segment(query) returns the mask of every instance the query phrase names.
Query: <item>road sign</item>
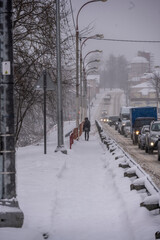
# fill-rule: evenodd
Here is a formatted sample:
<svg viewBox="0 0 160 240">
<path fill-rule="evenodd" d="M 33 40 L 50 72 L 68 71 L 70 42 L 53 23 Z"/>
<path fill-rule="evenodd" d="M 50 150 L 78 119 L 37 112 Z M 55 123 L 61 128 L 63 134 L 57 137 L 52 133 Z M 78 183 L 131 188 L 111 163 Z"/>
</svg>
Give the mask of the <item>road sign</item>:
<svg viewBox="0 0 160 240">
<path fill-rule="evenodd" d="M 49 73 L 46 72 L 46 90 L 53 90 L 55 89 L 55 85 L 52 80 Z M 36 84 L 35 87 L 36 91 L 37 90 L 43 91 L 44 89 L 44 72 L 43 72 Z"/>
<path fill-rule="evenodd" d="M 11 70 L 10 61 L 4 61 L 6 62 L 2 62 L 2 74 L 5 75 L 10 75 L 11 74 Z"/>
</svg>

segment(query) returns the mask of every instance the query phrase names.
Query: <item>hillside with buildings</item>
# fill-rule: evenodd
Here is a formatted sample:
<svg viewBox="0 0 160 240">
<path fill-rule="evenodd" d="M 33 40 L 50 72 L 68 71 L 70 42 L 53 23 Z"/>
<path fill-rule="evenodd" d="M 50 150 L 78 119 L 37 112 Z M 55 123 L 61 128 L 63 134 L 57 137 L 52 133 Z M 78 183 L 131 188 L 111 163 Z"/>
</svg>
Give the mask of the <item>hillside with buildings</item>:
<svg viewBox="0 0 160 240">
<path fill-rule="evenodd" d="M 159 102 L 160 72 L 160 67 L 157 67 L 151 68 L 151 62 L 150 58 L 145 57 L 145 53 L 144 56 L 139 56 L 139 55 L 133 59 L 129 65 L 128 74 L 128 89 L 127 93 L 128 101 L 128 105 L 133 106 L 155 106 L 159 107 Z"/>
</svg>

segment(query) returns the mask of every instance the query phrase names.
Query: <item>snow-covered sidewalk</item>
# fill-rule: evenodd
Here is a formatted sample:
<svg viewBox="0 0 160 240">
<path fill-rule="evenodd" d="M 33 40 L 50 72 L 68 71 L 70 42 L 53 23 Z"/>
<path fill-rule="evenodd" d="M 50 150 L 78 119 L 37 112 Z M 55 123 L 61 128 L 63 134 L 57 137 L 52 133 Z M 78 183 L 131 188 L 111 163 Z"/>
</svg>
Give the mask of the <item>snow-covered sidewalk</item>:
<svg viewBox="0 0 160 240">
<path fill-rule="evenodd" d="M 53 225 L 53 239 L 58 240 L 62 239 L 67 240 L 73 239 L 80 240 L 100 240 L 111 239 L 133 239 L 134 234 L 131 227 L 125 207 L 125 202 L 123 202 L 123 197 L 119 191 L 117 191 L 117 187 L 114 181 L 114 177 L 108 168 L 106 168 L 104 151 L 96 136 L 92 134 L 89 142 L 81 140 L 74 145 L 70 157 L 66 170 L 63 177 L 59 183 L 57 203 L 57 208 L 55 214 Z"/>
<path fill-rule="evenodd" d="M 94 113 L 92 116 L 92 124 L 89 142 L 84 140 L 84 134 L 80 137 L 79 141 L 75 141 L 70 150 L 69 147 L 69 138 L 65 138 L 65 147 L 67 150 L 67 155 L 60 152 L 54 153 L 57 146 L 57 129 L 55 128 L 47 135 L 47 154 L 43 155 L 43 141 L 36 145 L 20 148 L 17 152 L 17 197 L 20 207 L 24 214 L 24 223 L 22 229 L 6 228 L 0 228 L 0 240 L 43 240 L 45 235 L 50 240 L 155 240 L 155 232 L 160 231 L 160 215 L 155 211 L 149 212 L 145 207 L 139 207 L 145 196 L 145 193 L 140 193 L 135 190 L 130 191 L 131 179 L 124 177 L 124 169 L 118 167 L 120 159 L 115 161 L 115 157 L 108 151 L 106 147 L 101 141 L 94 122 L 94 118 L 100 99 L 96 98 Z M 75 127 L 75 122 L 71 122 L 64 125 L 64 135 Z"/>
<path fill-rule="evenodd" d="M 80 141 L 75 143 L 69 157 L 69 161 L 63 176 L 59 183 L 57 199 L 57 207 L 55 213 L 53 224 L 53 230 L 51 239 L 58 240 L 68 240 L 72 239 L 81 240 L 104 240 L 108 239 L 113 240 L 138 240 L 142 239 L 149 240 L 154 239 L 154 235 L 157 230 L 159 216 L 151 217 L 149 212 L 145 209 L 140 207 L 140 203 L 142 200 L 142 196 L 135 191 L 130 191 L 130 187 L 131 181 L 123 177 L 124 170 L 118 168 L 118 161 L 115 161 L 111 155 L 101 144 L 97 135 L 93 129 L 89 142 L 84 141 L 82 136 Z"/>
<path fill-rule="evenodd" d="M 101 142 L 94 124 L 91 132 L 89 141 L 85 141 L 83 134 L 79 141 L 75 141 L 71 150 L 67 148 L 68 154 L 56 153 L 54 151 L 56 147 L 55 131 L 52 132 L 48 140 L 48 154 L 43 156 L 43 145 L 32 146 L 20 149 L 18 153 L 18 198 L 20 206 L 24 213 L 25 219 L 22 229 L 0 229 L 0 240 L 39 240 L 44 239 L 42 234 L 47 233 L 50 240 L 104 240 L 108 239 L 113 240 L 153 240 L 155 232 L 159 230 L 160 216 L 149 212 L 144 208 L 140 208 L 140 203 L 145 194 L 141 194 L 136 191 L 130 191 L 131 180 L 124 177 L 124 170 L 118 167 L 118 163 L 107 149 Z"/>
</svg>

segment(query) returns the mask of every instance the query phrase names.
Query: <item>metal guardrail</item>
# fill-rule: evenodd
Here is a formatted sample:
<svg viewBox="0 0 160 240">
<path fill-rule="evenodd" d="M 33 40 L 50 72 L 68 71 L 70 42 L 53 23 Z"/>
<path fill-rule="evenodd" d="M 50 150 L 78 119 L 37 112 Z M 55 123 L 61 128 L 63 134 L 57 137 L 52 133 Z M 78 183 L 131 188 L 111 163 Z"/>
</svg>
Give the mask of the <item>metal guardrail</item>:
<svg viewBox="0 0 160 240">
<path fill-rule="evenodd" d="M 65 137 L 69 137 L 70 135 L 73 131 L 72 129 L 71 131 L 69 131 L 66 135 L 65 133 Z"/>
<path fill-rule="evenodd" d="M 155 185 L 145 172 L 131 157 L 129 154 L 124 151 L 114 139 L 112 139 L 112 142 L 121 150 L 124 155 L 130 162 L 131 163 L 133 163 L 131 164 L 137 167 L 135 168 L 137 168 L 139 172 L 141 172 L 146 179 L 156 192 L 158 193 L 159 191 L 158 187 Z M 100 123 L 96 120 L 96 122 L 95 120 L 97 128 L 99 132 L 99 133 L 103 132 L 103 129 Z M 102 139 L 104 138 L 105 140 L 105 138 L 104 134 L 105 136 L 104 132 L 101 136 L 101 140 Z M 109 138 L 111 138 L 110 136 Z"/>
<path fill-rule="evenodd" d="M 2 194 L 3 184 L 3 176 L 4 175 L 0 174 L 0 200 L 2 198 Z M 0 172 L 3 172 L 3 159 L 1 154 L 0 157 Z"/>
<path fill-rule="evenodd" d="M 83 129 L 83 124 L 85 122 L 83 122 L 81 123 L 80 123 L 78 128 L 75 128 L 67 133 L 65 136 L 66 137 L 70 137 L 70 150 L 72 146 L 72 145 L 74 142 L 74 140 L 78 140 L 81 135 L 82 135 Z"/>
<path fill-rule="evenodd" d="M 141 174 L 143 174 L 143 176 L 145 176 L 146 181 L 142 182 L 142 185 L 137 186 L 137 183 L 135 186 L 134 183 L 130 185 L 130 190 L 136 189 L 137 190 L 143 189 L 144 188 L 146 189 L 146 193 L 150 194 L 149 195 L 147 199 L 144 199 L 144 201 L 140 203 L 140 207 L 146 207 L 149 211 L 156 210 L 154 211 L 158 210 L 158 215 L 160 212 L 160 201 L 159 194 L 160 192 L 158 188 L 157 187 L 147 175 L 143 169 L 132 159 L 130 155 L 125 152 L 118 144 L 117 142 L 110 137 L 104 135 L 102 127 L 98 121 L 95 121 L 101 140 L 107 147 L 110 152 L 114 155 L 116 150 L 120 148 L 120 152 L 122 152 L 122 155 L 116 156 L 115 159 L 120 159 L 124 157 L 127 159 L 127 163 L 128 167 L 131 169 L 135 168 L 135 173 L 134 171 L 132 172 L 131 170 L 130 174 L 131 174 L 130 177 L 133 176 L 132 173 L 140 179 L 142 178 Z M 160 239 L 160 231 L 156 231 L 158 232 L 155 232 L 155 239 Z M 125 174 L 128 173 L 126 170 L 124 173 L 124 176 L 128 176 Z M 119 166 L 120 168 L 120 165 L 124 165 L 123 164 L 119 164 Z M 130 165 L 132 165 L 132 166 L 128 166 Z M 152 189 L 149 188 L 151 187 Z M 146 201 L 149 200 L 148 202 Z M 129 161 L 129 165 L 128 163 Z"/>
</svg>

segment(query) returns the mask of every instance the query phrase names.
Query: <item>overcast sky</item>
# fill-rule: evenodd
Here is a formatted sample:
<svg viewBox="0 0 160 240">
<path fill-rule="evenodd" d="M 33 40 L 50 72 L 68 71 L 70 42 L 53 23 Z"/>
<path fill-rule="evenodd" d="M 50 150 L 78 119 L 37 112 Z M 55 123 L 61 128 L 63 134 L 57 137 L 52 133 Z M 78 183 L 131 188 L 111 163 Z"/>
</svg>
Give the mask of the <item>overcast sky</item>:
<svg viewBox="0 0 160 240">
<path fill-rule="evenodd" d="M 79 31 L 83 30 L 84 27 L 92 23 L 94 30 L 87 36 L 91 36 L 95 34 L 103 34 L 105 39 L 120 39 L 129 40 L 160 41 L 160 0 L 109 0 L 106 2 L 98 2 L 87 4 L 81 11 L 79 15 Z M 96 49 L 103 50 L 103 60 L 107 59 L 110 54 L 114 54 L 115 56 L 124 55 L 130 62 L 137 54 L 138 50 L 143 51 L 150 52 L 154 57 L 154 65 L 160 65 L 160 43 L 135 43 L 117 42 L 113 42 L 102 40 L 87 40 L 86 43 L 87 43 L 83 51 L 83 54 Z M 87 2 L 87 0 L 72 0 L 72 5 L 75 18 L 78 11 L 83 4 Z"/>
</svg>

